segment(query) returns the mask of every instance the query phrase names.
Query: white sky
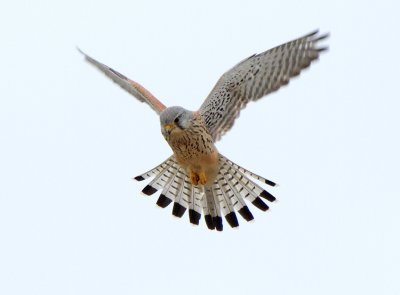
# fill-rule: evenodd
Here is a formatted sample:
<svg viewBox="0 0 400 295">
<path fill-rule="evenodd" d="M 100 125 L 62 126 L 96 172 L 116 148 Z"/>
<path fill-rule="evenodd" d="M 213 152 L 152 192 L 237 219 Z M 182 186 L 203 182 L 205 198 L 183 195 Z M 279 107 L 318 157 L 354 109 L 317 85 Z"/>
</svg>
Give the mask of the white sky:
<svg viewBox="0 0 400 295">
<path fill-rule="evenodd" d="M 0 6 L 1 67 L 0 88 L 0 294 L 372 294 L 400 294 L 399 179 L 400 160 L 399 117 L 399 4 L 395 1 L 207 1 L 75 1 L 4 1 Z M 208 231 L 203 221 L 199 227 L 190 226 L 187 214 L 180 221 L 171 217 L 171 208 L 163 210 L 155 207 L 157 196 L 145 197 L 139 194 L 145 183 L 134 183 L 131 178 L 163 161 L 171 152 L 160 134 L 158 118 L 145 104 L 140 104 L 85 62 L 76 50 L 76 46 L 142 84 L 168 105 L 180 105 L 193 110 L 197 108 L 223 72 L 244 58 L 300 36 L 317 28 L 331 33 L 328 53 L 287 87 L 247 107 L 231 131 L 217 144 L 220 152 L 245 167 L 279 183 L 280 187 L 269 190 L 280 200 L 266 213 L 252 209 L 256 219 L 251 225 L 241 220 L 240 230 L 231 230 L 227 224 L 223 233 Z"/>
</svg>

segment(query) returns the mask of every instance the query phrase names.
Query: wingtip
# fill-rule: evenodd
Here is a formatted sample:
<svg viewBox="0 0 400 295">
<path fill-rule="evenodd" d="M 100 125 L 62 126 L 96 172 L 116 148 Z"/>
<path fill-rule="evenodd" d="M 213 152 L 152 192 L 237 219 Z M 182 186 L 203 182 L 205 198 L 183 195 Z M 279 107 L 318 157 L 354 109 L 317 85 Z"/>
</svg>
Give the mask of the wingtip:
<svg viewBox="0 0 400 295">
<path fill-rule="evenodd" d="M 101 64 L 101 63 L 91 57 L 82 50 L 77 46 L 76 45 L 76 49 L 79 50 L 77 51 L 83 55 L 86 61 L 96 66 L 96 64 Z"/>
<path fill-rule="evenodd" d="M 88 59 L 89 58 L 87 54 L 82 50 L 81 51 L 80 47 L 76 46 L 76 50 L 86 58 L 84 59 Z"/>
<path fill-rule="evenodd" d="M 330 37 L 330 32 L 326 32 L 326 33 L 319 34 L 320 30 L 318 29 L 315 30 L 305 35 L 304 38 L 311 38 L 311 41 L 316 42 L 326 39 L 329 37 Z"/>
<path fill-rule="evenodd" d="M 309 33 L 304 36 L 304 37 L 308 38 L 306 37 L 311 37 L 317 35 L 319 32 L 319 28 L 318 28 L 316 29 L 315 29 Z"/>
<path fill-rule="evenodd" d="M 323 41 L 328 38 L 330 37 L 330 33 L 329 32 L 316 36 L 316 38 L 312 41 L 315 43 L 322 41 Z M 323 47 L 316 48 L 318 52 L 322 52 L 330 50 L 328 46 L 321 46 Z"/>
<path fill-rule="evenodd" d="M 78 47 L 80 46 L 76 46 L 76 50 L 82 54 L 85 55 L 85 53 Z"/>
<path fill-rule="evenodd" d="M 327 33 L 324 33 L 318 36 L 319 37 L 314 40 L 317 41 L 318 41 L 326 39 L 330 37 L 330 32 L 325 32 Z"/>
<path fill-rule="evenodd" d="M 329 47 L 327 46 L 323 46 L 325 47 L 321 47 L 316 50 L 319 52 L 324 52 L 329 50 Z"/>
</svg>

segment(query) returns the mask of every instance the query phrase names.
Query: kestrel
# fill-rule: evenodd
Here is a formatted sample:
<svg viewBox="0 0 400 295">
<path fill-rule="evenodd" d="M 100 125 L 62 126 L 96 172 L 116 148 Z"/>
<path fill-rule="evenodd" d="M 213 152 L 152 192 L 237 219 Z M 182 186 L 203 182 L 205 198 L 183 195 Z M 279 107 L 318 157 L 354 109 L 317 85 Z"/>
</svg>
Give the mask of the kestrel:
<svg viewBox="0 0 400 295">
<path fill-rule="evenodd" d="M 146 103 L 160 116 L 161 132 L 173 151 L 173 155 L 156 167 L 134 178 L 138 182 L 151 177 L 155 177 L 142 191 L 146 196 L 162 190 L 156 204 L 163 208 L 174 202 L 172 214 L 180 218 L 189 208 L 189 219 L 192 224 L 198 225 L 202 212 L 208 229 L 222 231 L 223 227 L 222 214 L 232 228 L 239 225 L 235 210 L 247 221 L 253 220 L 253 216 L 246 204 L 245 199 L 263 211 L 270 209 L 261 198 L 273 203 L 276 198 L 253 180 L 259 181 L 274 187 L 276 183 L 260 176 L 236 164 L 218 152 L 215 144 L 233 125 L 240 112 L 248 102 L 257 100 L 287 84 L 291 78 L 297 75 L 319 57 L 320 53 L 328 48 L 318 46 L 319 41 L 325 39 L 329 34 L 321 35 L 316 31 L 261 53 L 250 56 L 222 75 L 206 99 L 197 111 L 190 111 L 178 106 L 167 107 L 141 85 L 80 51 L 85 56 L 86 60 L 139 100 Z"/>
</svg>

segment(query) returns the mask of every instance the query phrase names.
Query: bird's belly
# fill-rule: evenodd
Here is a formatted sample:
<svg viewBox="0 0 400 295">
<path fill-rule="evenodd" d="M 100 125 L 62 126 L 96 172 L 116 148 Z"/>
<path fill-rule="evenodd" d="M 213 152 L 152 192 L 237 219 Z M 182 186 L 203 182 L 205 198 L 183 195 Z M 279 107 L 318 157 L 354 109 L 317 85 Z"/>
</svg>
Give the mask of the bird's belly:
<svg viewBox="0 0 400 295">
<path fill-rule="evenodd" d="M 188 177 L 194 173 L 201 176 L 202 172 L 206 178 L 206 185 L 212 185 L 218 173 L 219 169 L 219 154 L 216 148 L 213 146 L 206 149 L 198 149 L 189 145 L 181 144 L 172 146 L 173 151 L 175 156 L 178 163 L 185 171 Z"/>
<path fill-rule="evenodd" d="M 219 155 L 217 149 L 212 152 L 213 153 L 196 155 L 190 154 L 176 154 L 176 158 L 179 165 L 185 170 L 186 174 L 189 178 L 193 176 L 193 174 L 198 176 L 202 174 L 205 179 L 205 185 L 212 185 L 218 173 L 219 169 Z"/>
</svg>

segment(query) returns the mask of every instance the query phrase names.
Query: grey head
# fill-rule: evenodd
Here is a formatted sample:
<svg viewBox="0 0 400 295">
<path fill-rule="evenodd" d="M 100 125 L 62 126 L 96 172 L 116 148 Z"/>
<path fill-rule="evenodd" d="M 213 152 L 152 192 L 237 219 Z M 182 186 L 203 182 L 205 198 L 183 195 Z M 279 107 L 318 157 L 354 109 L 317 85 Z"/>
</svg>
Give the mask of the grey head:
<svg viewBox="0 0 400 295">
<path fill-rule="evenodd" d="M 185 130 L 191 126 L 191 121 L 193 117 L 193 112 L 187 110 L 179 106 L 174 106 L 165 109 L 160 115 L 160 119 L 161 129 L 162 133 L 166 139 L 173 132 L 177 132 Z"/>
</svg>

